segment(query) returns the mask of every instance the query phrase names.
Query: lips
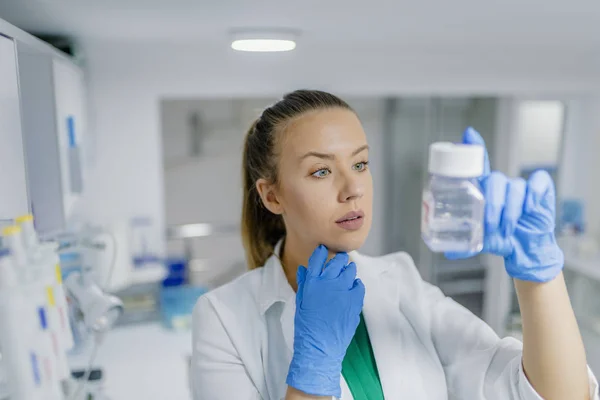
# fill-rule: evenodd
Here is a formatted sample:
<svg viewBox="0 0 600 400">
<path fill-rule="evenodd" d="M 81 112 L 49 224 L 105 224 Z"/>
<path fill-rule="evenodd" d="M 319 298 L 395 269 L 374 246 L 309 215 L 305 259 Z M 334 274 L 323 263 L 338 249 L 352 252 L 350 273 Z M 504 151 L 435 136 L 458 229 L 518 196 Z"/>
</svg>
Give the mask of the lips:
<svg viewBox="0 0 600 400">
<path fill-rule="evenodd" d="M 357 211 L 352 211 L 348 213 L 341 218 L 336 221 L 336 223 L 340 223 L 346 221 L 353 220 L 359 218 L 364 218 L 364 213 L 361 209 Z"/>
<path fill-rule="evenodd" d="M 337 225 L 346 230 L 351 230 L 349 231 L 357 230 L 361 228 L 364 222 L 364 214 L 361 209 L 357 211 L 353 211 L 348 213 L 341 218 L 336 221 Z"/>
</svg>

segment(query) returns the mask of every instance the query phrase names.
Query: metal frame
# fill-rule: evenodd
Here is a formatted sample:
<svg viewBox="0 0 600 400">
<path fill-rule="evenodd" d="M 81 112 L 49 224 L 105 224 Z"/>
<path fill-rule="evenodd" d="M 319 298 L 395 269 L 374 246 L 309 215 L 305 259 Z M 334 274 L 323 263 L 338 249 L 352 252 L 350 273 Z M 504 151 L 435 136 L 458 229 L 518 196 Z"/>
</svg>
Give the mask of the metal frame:
<svg viewBox="0 0 600 400">
<path fill-rule="evenodd" d="M 193 248 L 192 243 L 193 239 L 207 237 L 211 236 L 226 235 L 239 232 L 240 229 L 238 225 L 217 224 L 205 223 L 194 223 L 192 224 L 175 225 L 167 227 L 167 241 L 176 240 L 183 240 L 184 244 L 184 249 L 185 255 L 188 260 L 191 260 L 193 255 Z"/>
</svg>

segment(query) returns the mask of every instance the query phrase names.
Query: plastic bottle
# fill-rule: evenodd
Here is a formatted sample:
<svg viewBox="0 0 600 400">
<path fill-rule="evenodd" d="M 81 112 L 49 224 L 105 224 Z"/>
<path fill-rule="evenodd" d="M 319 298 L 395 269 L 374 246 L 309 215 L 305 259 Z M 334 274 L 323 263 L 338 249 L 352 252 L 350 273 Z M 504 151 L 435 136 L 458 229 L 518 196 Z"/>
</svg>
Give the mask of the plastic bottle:
<svg viewBox="0 0 600 400">
<path fill-rule="evenodd" d="M 22 229 L 25 246 L 32 257 L 32 262 L 39 266 L 40 274 L 43 275 L 47 285 L 46 290 L 48 298 L 49 307 L 50 328 L 55 344 L 55 350 L 57 350 L 58 366 L 60 379 L 65 379 L 70 378 L 71 374 L 67 359 L 67 351 L 73 348 L 74 342 L 68 315 L 68 307 L 64 287 L 62 283 L 62 274 L 60 266 L 56 243 L 40 243 L 33 222 L 33 218 L 30 214 L 16 218 L 16 221 Z"/>
<path fill-rule="evenodd" d="M 421 230 L 422 237 L 427 246 L 434 252 L 480 252 L 483 247 L 484 227 L 483 223 L 485 202 L 482 191 L 477 179 L 483 174 L 484 164 L 484 147 L 476 145 L 456 144 L 448 142 L 436 142 L 431 145 L 429 151 L 429 180 L 423 192 Z"/>
<path fill-rule="evenodd" d="M 3 229 L 4 243 L 10 250 L 14 258 L 20 283 L 19 287 L 20 291 L 25 297 L 25 304 L 27 311 L 23 313 L 23 320 L 32 319 L 34 328 L 33 345 L 39 355 L 38 363 L 44 400 L 63 399 L 62 388 L 58 371 L 58 361 L 56 356 L 55 343 L 48 325 L 48 315 L 51 299 L 48 295 L 47 279 L 40 275 L 39 271 L 32 262 L 25 249 L 20 226 L 10 226 Z"/>
<path fill-rule="evenodd" d="M 7 375 L 10 398 L 19 399 L 43 399 L 43 392 L 42 379 L 40 371 L 40 355 L 35 346 L 35 334 L 34 319 L 30 315 L 31 310 L 20 286 L 15 265 L 8 249 L 0 249 L 0 345 Z"/>
</svg>

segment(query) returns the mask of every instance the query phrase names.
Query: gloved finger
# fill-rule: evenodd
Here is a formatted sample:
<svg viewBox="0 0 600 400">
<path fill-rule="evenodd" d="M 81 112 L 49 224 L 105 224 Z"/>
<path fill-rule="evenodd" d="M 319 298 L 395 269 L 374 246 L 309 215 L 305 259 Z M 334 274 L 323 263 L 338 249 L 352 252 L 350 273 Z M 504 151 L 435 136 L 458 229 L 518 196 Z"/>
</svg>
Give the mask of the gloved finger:
<svg viewBox="0 0 600 400">
<path fill-rule="evenodd" d="M 477 254 L 478 253 L 472 252 L 445 252 L 444 255 L 448 260 L 456 260 L 469 258 Z"/>
<path fill-rule="evenodd" d="M 337 253 L 325 266 L 320 276 L 324 279 L 336 279 L 341 273 L 344 268 L 348 265 L 349 257 L 347 253 Z"/>
<path fill-rule="evenodd" d="M 297 277 L 296 275 L 297 280 L 297 284 L 299 288 L 303 285 L 306 279 L 307 271 L 307 270 L 304 266 L 300 265 L 298 268 L 297 273 Z"/>
<path fill-rule="evenodd" d="M 340 273 L 339 277 L 341 281 L 341 285 L 346 288 L 351 289 L 356 278 L 357 272 L 357 268 L 355 262 L 350 262 Z"/>
<path fill-rule="evenodd" d="M 327 248 L 323 245 L 319 245 L 313 252 L 309 259 L 308 264 L 308 272 L 307 277 L 316 277 L 320 276 L 324 265 L 327 260 L 328 252 Z"/>
<path fill-rule="evenodd" d="M 520 178 L 509 180 L 506 191 L 506 200 L 502 217 L 500 229 L 503 233 L 505 237 L 509 237 L 513 234 L 518 222 L 523 212 L 527 185 L 524 179 Z"/>
<path fill-rule="evenodd" d="M 360 303 L 359 304 L 361 309 L 362 309 L 362 305 L 363 303 L 366 290 L 364 285 L 361 279 L 359 278 L 358 278 L 354 280 L 351 290 L 350 290 L 353 295 L 360 299 Z"/>
<path fill-rule="evenodd" d="M 525 206 L 525 212 L 531 212 L 536 208 L 540 206 L 543 199 L 545 199 L 553 213 L 555 209 L 555 192 L 553 180 L 547 171 L 542 170 L 538 170 L 531 175 L 528 181 L 527 196 Z"/>
<path fill-rule="evenodd" d="M 485 210 L 485 218 L 484 216 L 486 232 L 493 232 L 498 230 L 505 203 L 508 178 L 503 174 L 494 170 L 484 182 Z"/>
<path fill-rule="evenodd" d="M 488 153 L 486 148 L 484 139 L 481 136 L 474 128 L 468 127 L 463 134 L 463 144 L 469 144 L 480 145 L 484 147 L 484 171 L 482 177 L 485 177 L 489 175 L 491 170 L 490 167 L 490 163 Z"/>
</svg>

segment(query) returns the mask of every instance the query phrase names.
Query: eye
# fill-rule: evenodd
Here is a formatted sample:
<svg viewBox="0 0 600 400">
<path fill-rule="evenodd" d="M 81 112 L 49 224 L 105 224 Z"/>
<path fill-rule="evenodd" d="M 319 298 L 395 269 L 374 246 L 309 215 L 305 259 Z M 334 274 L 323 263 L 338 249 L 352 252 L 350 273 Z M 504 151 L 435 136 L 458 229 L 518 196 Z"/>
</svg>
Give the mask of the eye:
<svg viewBox="0 0 600 400">
<path fill-rule="evenodd" d="M 365 162 L 360 162 L 353 165 L 353 169 L 360 172 L 366 170 L 368 165 L 368 161 L 363 161 Z"/>
<path fill-rule="evenodd" d="M 330 170 L 326 168 L 321 168 L 323 169 L 320 169 L 311 174 L 313 176 L 317 178 L 323 178 L 329 175 L 330 174 Z"/>
</svg>

